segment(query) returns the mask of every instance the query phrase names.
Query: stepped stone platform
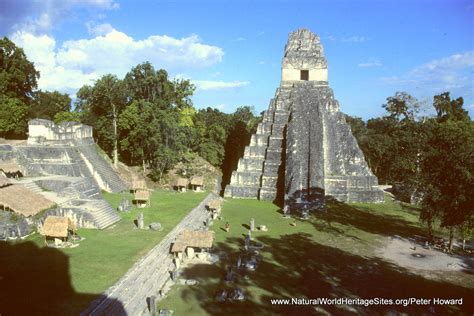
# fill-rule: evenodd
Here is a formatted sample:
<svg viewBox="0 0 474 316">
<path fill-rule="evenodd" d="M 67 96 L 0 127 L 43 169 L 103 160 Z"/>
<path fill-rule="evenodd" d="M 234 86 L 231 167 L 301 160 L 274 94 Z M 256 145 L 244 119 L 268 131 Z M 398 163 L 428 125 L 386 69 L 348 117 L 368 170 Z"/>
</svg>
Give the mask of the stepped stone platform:
<svg viewBox="0 0 474 316">
<path fill-rule="evenodd" d="M 86 125 L 70 122 L 57 125 L 48 120 L 37 119 L 29 121 L 29 137 L 27 143 L 9 146 L 4 146 L 0 159 L 4 160 L 13 159 L 21 166 L 23 177 L 16 181 L 35 192 L 40 193 L 58 204 L 58 208 L 50 211 L 44 215 L 57 215 L 68 216 L 74 219 L 79 227 L 100 228 L 105 228 L 121 219 L 118 214 L 103 198 L 101 191 L 114 192 L 126 191 L 127 187 L 117 174 L 109 162 L 102 156 L 98 152 L 92 137 L 92 128 Z"/>
<path fill-rule="evenodd" d="M 250 143 L 245 149 L 244 156 L 239 161 L 237 170 L 233 172 L 230 183 L 224 190 L 225 197 L 258 199 L 276 201 L 284 201 L 285 207 L 292 209 L 307 209 L 324 207 L 325 196 L 330 196 L 342 202 L 383 202 L 383 191 L 378 188 L 378 181 L 371 171 L 340 109 L 327 80 L 327 64 L 319 37 L 308 30 L 302 29 L 290 34 L 282 64 L 282 78 L 281 83 L 263 116 L 262 122 L 258 125 L 256 134 L 252 135 Z"/>
</svg>

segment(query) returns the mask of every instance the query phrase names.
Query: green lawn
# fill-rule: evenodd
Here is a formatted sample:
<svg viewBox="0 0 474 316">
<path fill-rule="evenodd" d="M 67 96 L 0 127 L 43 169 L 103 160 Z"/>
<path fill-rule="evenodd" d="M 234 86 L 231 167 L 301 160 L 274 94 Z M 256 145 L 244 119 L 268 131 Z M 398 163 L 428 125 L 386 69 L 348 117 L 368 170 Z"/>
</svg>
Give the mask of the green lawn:
<svg viewBox="0 0 474 316">
<path fill-rule="evenodd" d="M 84 238 L 79 247 L 59 250 L 43 247 L 43 237 L 37 234 L 31 236 L 25 241 L 9 243 L 0 243 L 0 293 L 9 293 L 20 298 L 31 292 L 31 303 L 39 313 L 69 315 L 77 314 L 101 293 L 116 282 L 134 263 L 154 246 L 193 208 L 205 197 L 207 193 L 177 193 L 165 191 L 157 191 L 152 194 L 151 207 L 140 209 L 134 207 L 130 213 L 121 213 L 122 220 L 105 230 L 79 229 L 78 234 Z M 144 212 L 145 226 L 152 222 L 160 222 L 165 228 L 161 231 L 141 230 L 135 229 L 134 222 L 139 212 Z M 131 194 L 111 194 L 105 193 L 105 198 L 116 208 L 124 195 L 131 200 Z M 2 314 L 2 307 L 11 296 L 0 296 L 0 314 Z"/>
<path fill-rule="evenodd" d="M 301 315 L 314 314 L 315 310 L 307 306 L 271 305 L 270 299 L 279 298 L 358 297 L 362 298 L 451 297 L 464 297 L 463 311 L 447 306 L 435 306 L 436 314 L 449 314 L 466 313 L 474 308 L 472 300 L 467 299 L 473 292 L 472 275 L 460 272 L 447 273 L 449 277 L 470 279 L 471 288 L 446 281 L 429 280 L 374 256 L 374 250 L 380 246 L 384 237 L 396 235 L 407 237 L 426 234 L 418 222 L 418 212 L 415 208 L 394 202 L 387 198 L 384 204 L 345 204 L 337 202 L 328 202 L 328 213 L 314 215 L 307 221 L 297 221 L 296 226 L 291 226 L 292 220 L 284 219 L 276 206 L 268 202 L 252 200 L 226 200 L 222 212 L 223 220 L 215 222 L 213 228 L 216 233 L 215 251 L 229 255 L 215 265 L 199 264 L 184 268 L 182 277 L 197 279 L 200 285 L 175 285 L 164 299 L 158 303 L 158 307 L 174 310 L 176 315 Z M 256 271 L 239 274 L 235 284 L 227 286 L 223 280 L 227 266 L 235 265 L 244 243 L 244 235 L 248 232 L 249 220 L 255 218 L 256 226 L 264 224 L 269 228 L 268 232 L 252 232 L 252 238 L 266 245 L 260 252 L 263 259 Z M 360 314 L 385 314 L 391 310 L 413 314 L 427 313 L 427 306 L 405 306 L 361 306 L 325 306 L 321 308 L 335 315 Z M 237 286 L 243 289 L 247 297 L 244 302 L 217 303 L 214 298 L 217 292 L 223 289 Z M 230 224 L 230 232 L 226 233 L 222 228 L 227 220 Z"/>
</svg>

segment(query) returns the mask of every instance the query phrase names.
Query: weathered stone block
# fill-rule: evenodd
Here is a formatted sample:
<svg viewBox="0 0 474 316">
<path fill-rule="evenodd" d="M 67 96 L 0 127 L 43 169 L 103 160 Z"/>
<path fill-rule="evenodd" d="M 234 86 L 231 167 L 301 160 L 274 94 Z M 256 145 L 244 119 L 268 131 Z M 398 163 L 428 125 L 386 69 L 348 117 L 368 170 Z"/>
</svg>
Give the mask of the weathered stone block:
<svg viewBox="0 0 474 316">
<path fill-rule="evenodd" d="M 277 182 L 277 176 L 264 176 L 266 175 L 262 176 L 262 187 L 275 188 L 276 190 Z"/>
<path fill-rule="evenodd" d="M 277 175 L 279 167 L 280 167 L 280 161 L 275 161 L 275 162 L 266 160 L 268 161 L 265 162 L 263 173 L 263 175 L 267 175 L 268 176 L 273 175 Z"/>
<path fill-rule="evenodd" d="M 277 150 L 268 150 L 266 153 L 265 159 L 273 162 L 277 162 L 281 161 L 281 149 Z"/>
<path fill-rule="evenodd" d="M 277 192 L 275 191 L 277 190 L 271 190 L 262 188 L 260 191 L 259 198 L 261 200 L 267 200 L 272 201 L 276 199 Z"/>
</svg>

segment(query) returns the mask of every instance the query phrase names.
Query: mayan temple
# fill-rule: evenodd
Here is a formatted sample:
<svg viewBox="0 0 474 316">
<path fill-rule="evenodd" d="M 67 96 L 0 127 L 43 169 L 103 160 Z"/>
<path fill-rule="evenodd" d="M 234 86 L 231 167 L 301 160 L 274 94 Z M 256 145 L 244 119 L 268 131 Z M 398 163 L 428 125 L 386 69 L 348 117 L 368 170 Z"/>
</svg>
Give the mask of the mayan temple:
<svg viewBox="0 0 474 316">
<path fill-rule="evenodd" d="M 324 205 L 325 197 L 331 196 L 342 202 L 383 202 L 383 191 L 378 188 L 377 178 L 372 174 L 344 116 L 328 84 L 328 68 L 319 37 L 307 29 L 300 29 L 290 34 L 282 62 L 282 74 L 280 86 L 270 104 L 268 110 L 264 112 L 263 118 L 238 164 L 237 170 L 233 172 L 230 183 L 225 189 L 225 197 L 248 198 L 277 201 L 284 201 L 289 209 L 301 207 L 320 207 Z"/>
</svg>

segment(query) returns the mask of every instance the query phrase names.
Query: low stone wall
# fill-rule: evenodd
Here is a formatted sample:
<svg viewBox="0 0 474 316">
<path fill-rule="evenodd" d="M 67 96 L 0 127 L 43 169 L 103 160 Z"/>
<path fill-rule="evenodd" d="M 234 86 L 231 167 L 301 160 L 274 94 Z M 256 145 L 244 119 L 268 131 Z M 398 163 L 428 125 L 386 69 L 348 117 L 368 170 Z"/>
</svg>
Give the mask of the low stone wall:
<svg viewBox="0 0 474 316">
<path fill-rule="evenodd" d="M 111 287 L 98 299 L 92 302 L 90 306 L 80 314 L 83 315 L 141 315 L 147 308 L 147 297 L 154 295 L 156 296 L 170 278 L 170 271 L 174 270 L 173 258 L 170 253 L 171 245 L 176 239 L 179 234 L 185 229 L 197 230 L 203 228 L 206 221 L 210 215 L 206 207 L 209 201 L 218 197 L 215 193 L 211 193 L 195 208 L 157 245 L 145 256 L 133 265 L 129 270 L 116 284 Z"/>
<path fill-rule="evenodd" d="M 58 208 L 46 211 L 45 213 L 36 223 L 38 231 L 40 232 L 42 228 L 44 222 L 48 216 L 54 216 L 67 217 L 71 219 L 77 228 L 87 228 L 91 229 L 96 228 L 96 224 L 92 215 L 80 208 L 64 207 L 60 207 L 62 208 Z"/>
<path fill-rule="evenodd" d="M 0 211 L 0 240 L 4 240 L 13 239 L 24 237 L 31 233 L 33 231 L 29 225 L 27 220 L 23 217 L 15 214 L 9 211 Z"/>
</svg>

